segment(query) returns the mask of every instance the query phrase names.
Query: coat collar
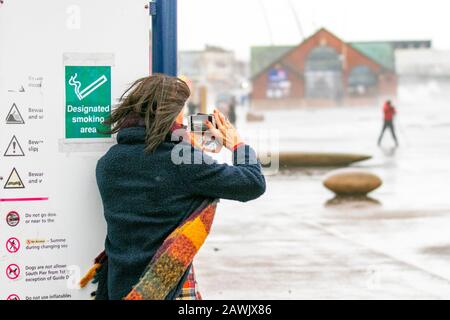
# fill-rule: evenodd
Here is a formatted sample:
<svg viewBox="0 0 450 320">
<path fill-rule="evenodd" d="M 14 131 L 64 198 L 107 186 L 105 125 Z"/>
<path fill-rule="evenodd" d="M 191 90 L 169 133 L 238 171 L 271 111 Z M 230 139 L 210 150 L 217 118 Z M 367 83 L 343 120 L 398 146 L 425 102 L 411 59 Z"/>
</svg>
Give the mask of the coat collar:
<svg viewBox="0 0 450 320">
<path fill-rule="evenodd" d="M 130 128 L 125 128 L 120 130 L 118 133 L 117 138 L 117 142 L 120 144 L 141 144 L 145 143 L 146 134 L 146 130 L 145 127 L 128 127 Z"/>
<path fill-rule="evenodd" d="M 145 144 L 146 136 L 146 128 L 142 126 L 136 126 L 122 129 L 118 132 L 117 139 L 118 144 Z M 184 140 L 184 136 L 187 137 L 186 127 L 182 125 L 178 124 L 174 124 L 174 126 L 166 137 L 165 142 L 178 143 Z M 178 130 L 181 130 L 182 135 L 183 139 L 180 139 L 180 141 L 172 141 L 172 132 L 177 131 L 177 136 L 180 136 L 180 132 Z"/>
</svg>

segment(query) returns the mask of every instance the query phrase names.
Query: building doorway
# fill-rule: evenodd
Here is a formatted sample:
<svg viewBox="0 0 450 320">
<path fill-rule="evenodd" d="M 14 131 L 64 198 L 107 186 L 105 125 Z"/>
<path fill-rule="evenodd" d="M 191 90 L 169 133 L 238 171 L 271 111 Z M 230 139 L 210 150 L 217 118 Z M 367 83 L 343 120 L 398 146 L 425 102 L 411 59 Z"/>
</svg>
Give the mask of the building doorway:
<svg viewBox="0 0 450 320">
<path fill-rule="evenodd" d="M 342 60 L 338 52 L 333 48 L 326 46 L 322 46 L 313 49 L 308 56 L 306 60 L 304 73 L 305 79 L 305 97 L 311 99 L 329 99 L 337 101 L 341 100 L 343 96 Z"/>
</svg>

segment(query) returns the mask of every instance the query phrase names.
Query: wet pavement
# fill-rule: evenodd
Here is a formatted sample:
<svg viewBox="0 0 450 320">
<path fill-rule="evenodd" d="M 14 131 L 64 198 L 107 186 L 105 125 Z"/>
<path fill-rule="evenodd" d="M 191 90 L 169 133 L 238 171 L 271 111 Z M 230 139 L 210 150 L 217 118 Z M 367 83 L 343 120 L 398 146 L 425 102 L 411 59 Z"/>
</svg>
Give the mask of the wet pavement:
<svg viewBox="0 0 450 320">
<path fill-rule="evenodd" d="M 265 112 L 266 122 L 258 124 L 240 124 L 241 131 L 258 128 L 279 130 L 280 150 L 335 152 L 348 152 L 373 155 L 373 159 L 353 166 L 368 170 L 380 176 L 385 184 L 370 195 L 370 201 L 341 202 L 332 200 L 334 195 L 322 186 L 322 179 L 331 169 L 310 169 L 282 170 L 277 175 L 267 176 L 267 193 L 258 200 L 245 204 L 222 200 L 218 210 L 212 233 L 196 260 L 196 270 L 200 289 L 205 299 L 450 299 L 450 197 L 448 184 L 450 175 L 448 167 L 450 163 L 450 109 L 444 105 L 399 106 L 398 133 L 401 146 L 395 151 L 390 135 L 386 134 L 384 146 L 381 150 L 375 145 L 381 127 L 380 110 L 375 108 L 351 108 L 307 109 Z"/>
</svg>

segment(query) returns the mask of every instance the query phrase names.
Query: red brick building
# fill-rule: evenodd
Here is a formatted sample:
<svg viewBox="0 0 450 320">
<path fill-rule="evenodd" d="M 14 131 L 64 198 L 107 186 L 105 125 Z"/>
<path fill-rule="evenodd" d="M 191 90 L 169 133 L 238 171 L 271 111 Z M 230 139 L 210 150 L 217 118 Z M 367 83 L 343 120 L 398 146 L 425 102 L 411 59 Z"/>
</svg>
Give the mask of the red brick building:
<svg viewBox="0 0 450 320">
<path fill-rule="evenodd" d="M 326 29 L 321 29 L 296 47 L 267 47 L 263 50 L 259 47 L 252 51 L 252 106 L 258 108 L 295 107 L 304 106 L 353 105 L 366 105 L 378 103 L 380 99 L 395 98 L 397 91 L 397 78 L 395 70 L 394 50 L 387 50 L 394 47 L 382 47 L 387 43 L 346 43 Z M 271 60 L 271 53 L 275 54 L 275 59 Z"/>
</svg>

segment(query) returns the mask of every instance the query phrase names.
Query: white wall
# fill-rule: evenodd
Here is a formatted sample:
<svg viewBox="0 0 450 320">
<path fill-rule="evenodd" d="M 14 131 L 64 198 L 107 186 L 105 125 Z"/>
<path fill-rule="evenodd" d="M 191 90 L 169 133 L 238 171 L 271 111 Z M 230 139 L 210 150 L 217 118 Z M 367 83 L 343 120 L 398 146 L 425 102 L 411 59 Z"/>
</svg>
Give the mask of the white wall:
<svg viewBox="0 0 450 320">
<path fill-rule="evenodd" d="M 443 76 L 450 77 L 450 51 L 437 50 L 431 49 L 406 49 L 402 50 L 396 50 L 396 67 L 397 71 L 400 76 L 418 76 L 441 77 Z"/>
<path fill-rule="evenodd" d="M 40 266 L 64 275 L 71 273 L 84 272 L 91 266 L 93 258 L 103 249 L 105 230 L 102 207 L 95 180 L 95 162 L 111 144 L 111 140 L 79 143 L 73 148 L 64 140 L 65 126 L 64 92 L 65 88 L 63 54 L 68 52 L 93 53 L 114 53 L 115 61 L 112 70 L 112 98 L 118 98 L 127 85 L 137 78 L 148 74 L 150 17 L 144 7 L 147 2 L 138 0 L 57 0 L 6 0 L 0 7 L 0 178 L 0 199 L 0 264 L 0 299 L 5 299 L 12 294 L 17 294 L 20 299 L 44 298 L 59 298 L 81 299 L 88 298 L 92 288 L 77 290 L 71 286 L 72 281 L 53 279 L 49 272 L 44 276 L 34 274 L 31 269 Z M 68 248 L 38 250 L 27 248 L 27 243 L 37 241 L 52 245 L 51 239 L 64 239 Z M 24 157 L 3 157 L 5 151 L 13 135 L 17 137 L 25 153 Z M 5 119 L 12 104 L 16 102 L 25 121 L 23 125 L 7 125 Z M 24 189 L 3 189 L 5 182 L 14 167 L 16 168 L 25 185 Z M 55 213 L 54 222 L 44 223 L 33 223 L 26 215 L 46 214 Z M 4 222 L 9 211 L 19 211 L 21 222 L 15 227 L 10 227 Z M 17 253 L 9 253 L 4 246 L 10 237 L 17 238 L 22 245 Z M 11 263 L 19 266 L 21 271 L 16 281 L 6 278 L 6 270 Z M 49 201 L 8 201 L 4 199 L 48 197 Z M 30 173 L 43 174 L 41 183 L 28 182 Z M 42 141 L 37 152 L 29 151 L 30 141 Z M 24 93 L 12 92 L 22 86 L 26 89 Z M 41 88 L 32 86 L 41 81 L 32 78 L 43 79 Z M 37 114 L 38 119 L 28 118 Z M 34 112 L 30 108 L 39 110 Z"/>
</svg>

